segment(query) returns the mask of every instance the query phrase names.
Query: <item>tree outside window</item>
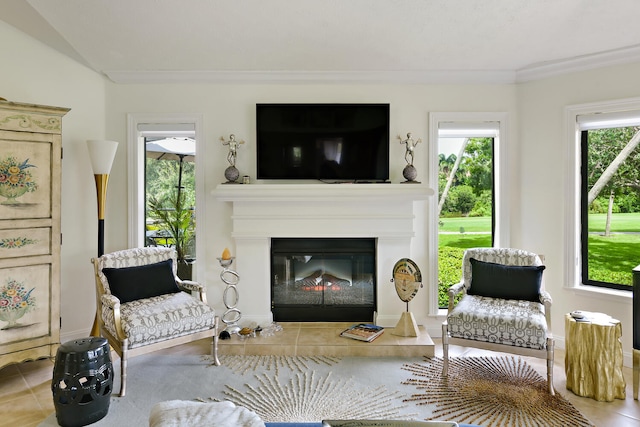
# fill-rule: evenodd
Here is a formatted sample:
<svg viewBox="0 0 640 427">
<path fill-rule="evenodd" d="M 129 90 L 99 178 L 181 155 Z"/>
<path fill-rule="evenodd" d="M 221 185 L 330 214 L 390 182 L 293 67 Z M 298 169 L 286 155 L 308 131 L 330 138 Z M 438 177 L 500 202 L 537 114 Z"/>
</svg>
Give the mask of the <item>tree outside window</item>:
<svg viewBox="0 0 640 427">
<path fill-rule="evenodd" d="M 493 191 L 494 164 L 493 157 L 494 138 L 486 137 L 476 138 L 439 138 L 439 168 L 438 181 L 439 193 L 438 216 L 439 222 L 438 245 L 438 304 L 440 308 L 446 307 L 448 303 L 447 291 L 450 286 L 460 281 L 462 261 L 464 250 L 473 247 L 491 247 L 493 243 L 494 208 Z"/>
<path fill-rule="evenodd" d="M 581 235 L 582 253 L 582 283 L 592 285 L 618 289 L 629 289 L 632 284 L 632 269 L 638 264 L 640 253 L 640 175 L 640 126 L 627 126 L 583 130 L 581 135 L 582 141 L 582 231 Z"/>
<path fill-rule="evenodd" d="M 145 141 L 147 154 L 145 163 L 146 237 L 145 246 L 168 246 L 176 248 L 178 264 L 178 277 L 188 280 L 192 279 L 191 264 L 195 258 L 196 221 L 195 214 L 195 141 L 185 138 L 170 138 L 155 140 L 148 137 Z M 187 148 L 180 142 L 187 142 L 192 143 L 194 148 L 180 151 L 180 148 Z M 153 143 L 164 143 L 156 146 L 151 149 Z"/>
</svg>

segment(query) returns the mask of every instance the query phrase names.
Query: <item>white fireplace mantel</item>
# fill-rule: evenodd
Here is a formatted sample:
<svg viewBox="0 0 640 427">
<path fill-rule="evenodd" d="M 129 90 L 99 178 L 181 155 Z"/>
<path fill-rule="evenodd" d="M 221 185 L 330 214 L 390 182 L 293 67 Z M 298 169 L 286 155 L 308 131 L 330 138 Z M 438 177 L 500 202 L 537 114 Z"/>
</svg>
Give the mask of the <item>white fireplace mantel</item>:
<svg viewBox="0 0 640 427">
<path fill-rule="evenodd" d="M 248 185 L 236 184 L 220 184 L 212 193 L 218 200 L 234 202 L 239 201 L 251 201 L 255 202 L 268 201 L 278 202 L 289 201 L 297 202 L 308 201 L 334 201 L 347 200 L 356 201 L 379 200 L 383 199 L 388 202 L 399 201 L 411 201 L 426 200 L 435 192 L 426 185 L 417 183 L 397 184 L 369 184 L 342 183 L 338 184 L 252 184 Z"/>
<path fill-rule="evenodd" d="M 435 193 L 428 185 L 415 183 L 397 184 L 287 184 L 221 184 L 211 193 L 217 200 L 232 203 L 232 236 L 235 240 L 236 268 L 242 279 L 239 288 L 242 298 L 239 308 L 243 314 L 243 319 L 252 320 L 260 324 L 271 321 L 270 294 L 270 239 L 292 237 L 372 237 L 377 239 L 376 253 L 378 282 L 377 297 L 377 322 L 386 326 L 394 325 L 405 306 L 395 294 L 395 288 L 388 284 L 387 277 L 397 259 L 411 256 L 411 241 L 416 235 L 416 229 L 423 230 L 422 224 L 416 225 L 416 208 L 425 213 L 424 202 Z"/>
</svg>

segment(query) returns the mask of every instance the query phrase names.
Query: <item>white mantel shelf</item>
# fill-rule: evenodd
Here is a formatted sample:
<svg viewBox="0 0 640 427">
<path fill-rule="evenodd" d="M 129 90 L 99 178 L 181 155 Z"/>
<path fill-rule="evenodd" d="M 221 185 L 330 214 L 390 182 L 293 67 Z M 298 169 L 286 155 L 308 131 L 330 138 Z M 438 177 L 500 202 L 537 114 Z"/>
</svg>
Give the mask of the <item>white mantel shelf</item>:
<svg viewBox="0 0 640 427">
<path fill-rule="evenodd" d="M 339 184 L 220 184 L 212 191 L 212 195 L 219 200 L 232 202 L 251 201 L 270 201 L 274 202 L 291 201 L 301 202 L 306 201 L 338 201 L 342 200 L 357 201 L 362 201 L 374 199 L 390 202 L 397 201 L 412 201 L 427 200 L 435 192 L 425 184 L 412 183 L 402 184 L 373 184 L 340 183 Z"/>
</svg>

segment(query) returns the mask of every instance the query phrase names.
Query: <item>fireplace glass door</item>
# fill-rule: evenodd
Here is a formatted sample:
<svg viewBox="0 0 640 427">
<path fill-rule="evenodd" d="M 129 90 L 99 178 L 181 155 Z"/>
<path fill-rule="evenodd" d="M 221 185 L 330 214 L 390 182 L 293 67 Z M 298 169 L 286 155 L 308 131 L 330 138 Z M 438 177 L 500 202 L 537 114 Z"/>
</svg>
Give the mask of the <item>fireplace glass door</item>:
<svg viewBox="0 0 640 427">
<path fill-rule="evenodd" d="M 369 321 L 373 321 L 376 299 L 376 280 L 375 239 L 371 238 L 346 239 L 342 238 L 274 238 L 271 242 L 271 262 L 272 310 L 275 321 Z"/>
</svg>

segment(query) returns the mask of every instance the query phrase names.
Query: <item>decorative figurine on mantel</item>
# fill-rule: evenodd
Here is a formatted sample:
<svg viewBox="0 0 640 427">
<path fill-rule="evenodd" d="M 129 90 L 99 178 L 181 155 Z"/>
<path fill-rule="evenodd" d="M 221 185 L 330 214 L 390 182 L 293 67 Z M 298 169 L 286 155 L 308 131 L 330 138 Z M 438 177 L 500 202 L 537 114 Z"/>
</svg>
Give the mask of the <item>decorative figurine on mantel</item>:
<svg viewBox="0 0 640 427">
<path fill-rule="evenodd" d="M 240 176 L 239 170 L 235 167 L 238 149 L 240 144 L 244 144 L 244 140 L 236 141 L 234 134 L 230 134 L 228 141 L 225 141 L 224 137 L 219 138 L 221 139 L 223 145 L 229 145 L 229 151 L 227 157 L 230 166 L 226 168 L 224 174 L 227 181 L 226 183 L 235 183 Z"/>
<path fill-rule="evenodd" d="M 399 142 L 406 145 L 405 158 L 407 165 L 403 170 L 403 175 L 406 180 L 404 183 L 420 183 L 415 180 L 417 176 L 417 171 L 413 165 L 414 156 L 414 152 L 417 145 L 422 142 L 420 138 L 417 140 L 412 139 L 412 133 L 407 133 L 407 137 L 403 141 L 402 136 L 398 135 Z"/>
</svg>

